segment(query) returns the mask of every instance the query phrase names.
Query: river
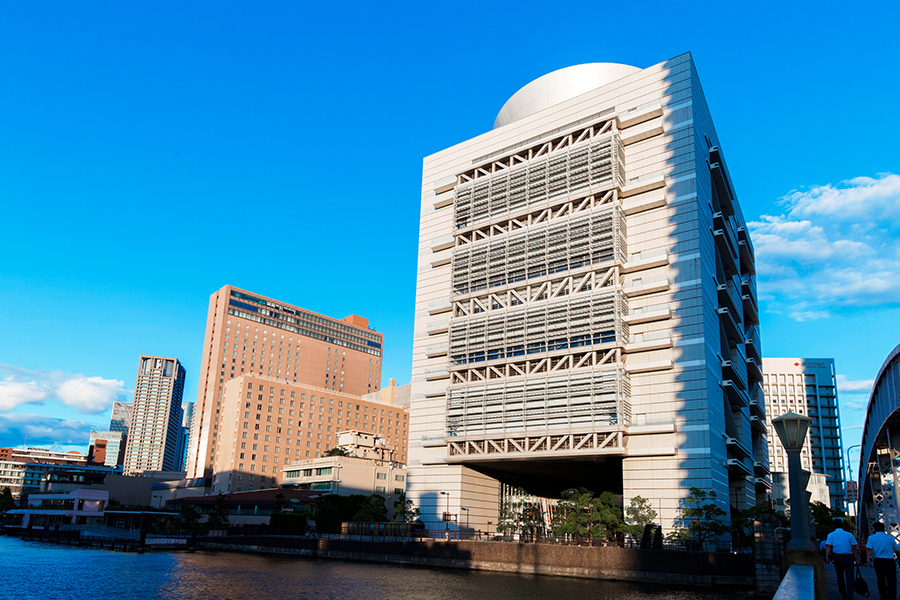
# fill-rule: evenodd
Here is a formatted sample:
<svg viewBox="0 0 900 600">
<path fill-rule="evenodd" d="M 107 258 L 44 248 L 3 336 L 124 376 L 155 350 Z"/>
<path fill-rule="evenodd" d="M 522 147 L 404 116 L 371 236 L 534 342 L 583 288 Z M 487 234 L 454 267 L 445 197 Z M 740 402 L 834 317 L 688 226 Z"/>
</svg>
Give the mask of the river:
<svg viewBox="0 0 900 600">
<path fill-rule="evenodd" d="M 166 599 L 241 600 L 245 599 L 424 600 L 502 600 L 506 599 L 625 600 L 750 600 L 755 594 L 724 589 L 716 591 L 645 584 L 388 565 L 293 557 L 269 557 L 260 555 L 218 552 L 150 552 L 142 554 L 24 542 L 14 537 L 0 536 L 0 597 L 21 600 L 123 600 Z"/>
</svg>

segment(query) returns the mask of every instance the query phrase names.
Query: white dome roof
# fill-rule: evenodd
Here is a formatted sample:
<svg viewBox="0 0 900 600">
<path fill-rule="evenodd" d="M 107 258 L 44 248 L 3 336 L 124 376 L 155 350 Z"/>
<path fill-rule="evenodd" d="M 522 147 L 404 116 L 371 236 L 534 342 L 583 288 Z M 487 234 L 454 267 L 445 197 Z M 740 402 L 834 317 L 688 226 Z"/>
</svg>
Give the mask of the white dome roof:
<svg viewBox="0 0 900 600">
<path fill-rule="evenodd" d="M 636 67 L 614 63 L 589 63 L 567 67 L 547 74 L 529 83 L 516 92 L 504 105 L 495 120 L 494 129 L 518 120 L 612 82 L 641 70 Z"/>
</svg>

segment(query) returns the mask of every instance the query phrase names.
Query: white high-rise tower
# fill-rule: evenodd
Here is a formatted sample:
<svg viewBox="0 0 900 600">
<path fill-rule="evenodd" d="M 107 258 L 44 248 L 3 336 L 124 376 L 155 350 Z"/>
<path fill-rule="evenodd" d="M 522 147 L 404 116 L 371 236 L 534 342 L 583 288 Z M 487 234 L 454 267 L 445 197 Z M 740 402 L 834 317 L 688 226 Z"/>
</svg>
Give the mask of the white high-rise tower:
<svg viewBox="0 0 900 600">
<path fill-rule="evenodd" d="M 493 130 L 424 159 L 411 408 L 409 492 L 430 528 L 465 508 L 470 528 L 485 530 L 498 519 L 498 483 L 521 487 L 533 495 L 552 497 L 574 486 L 649 499 L 665 527 L 670 527 L 690 486 L 716 492 L 721 508 L 746 508 L 765 498 L 770 490 L 753 249 L 690 54 L 644 69 L 607 63 L 578 65 L 545 75 L 522 88 L 503 106 Z"/>
</svg>

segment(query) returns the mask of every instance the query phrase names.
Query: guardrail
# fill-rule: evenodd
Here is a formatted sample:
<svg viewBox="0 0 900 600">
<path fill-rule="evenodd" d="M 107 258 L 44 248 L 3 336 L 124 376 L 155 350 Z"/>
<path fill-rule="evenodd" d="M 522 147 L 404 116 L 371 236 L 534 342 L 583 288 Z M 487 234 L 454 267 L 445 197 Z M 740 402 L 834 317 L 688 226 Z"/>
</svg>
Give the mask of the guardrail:
<svg viewBox="0 0 900 600">
<path fill-rule="evenodd" d="M 800 565 L 791 565 L 778 588 L 773 600 L 815 600 L 815 584 L 814 569 L 812 566 Z"/>
</svg>

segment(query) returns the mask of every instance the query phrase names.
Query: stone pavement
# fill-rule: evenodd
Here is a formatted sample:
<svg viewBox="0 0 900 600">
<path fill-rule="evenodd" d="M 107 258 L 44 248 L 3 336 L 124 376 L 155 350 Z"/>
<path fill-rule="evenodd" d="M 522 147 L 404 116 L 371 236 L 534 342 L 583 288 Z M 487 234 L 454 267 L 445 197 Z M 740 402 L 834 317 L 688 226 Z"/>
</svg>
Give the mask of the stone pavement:
<svg viewBox="0 0 900 600">
<path fill-rule="evenodd" d="M 828 600 L 842 600 L 838 587 L 836 573 L 833 565 L 825 564 L 826 579 L 828 590 Z M 876 582 L 874 568 L 865 566 L 861 566 L 860 573 L 868 583 L 869 591 L 869 595 L 868 600 L 879 600 L 879 595 Z M 857 594 L 853 597 L 857 599 L 863 599 L 864 597 Z"/>
</svg>

